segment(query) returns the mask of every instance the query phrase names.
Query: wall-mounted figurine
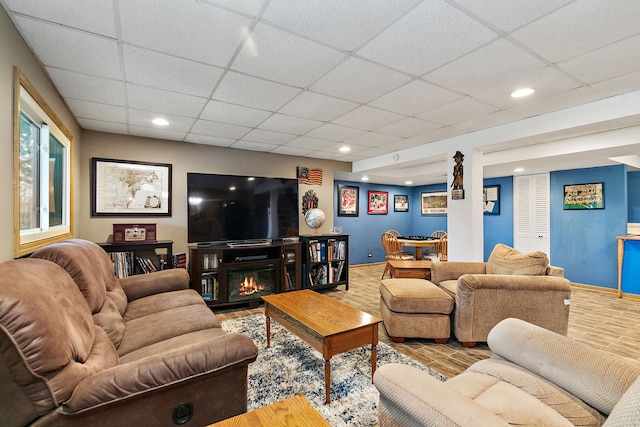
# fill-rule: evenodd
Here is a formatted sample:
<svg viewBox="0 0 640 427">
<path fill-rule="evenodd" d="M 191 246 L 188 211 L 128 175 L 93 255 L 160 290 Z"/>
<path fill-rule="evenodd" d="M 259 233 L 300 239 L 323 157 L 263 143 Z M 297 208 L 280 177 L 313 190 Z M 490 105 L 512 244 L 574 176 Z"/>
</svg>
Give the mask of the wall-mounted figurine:
<svg viewBox="0 0 640 427">
<path fill-rule="evenodd" d="M 463 165 L 464 155 L 460 151 L 456 151 L 455 155 L 453 157 L 455 163 L 453 170 L 453 175 L 454 179 L 451 185 L 452 189 L 452 199 L 464 199 L 463 176 Z"/>
<path fill-rule="evenodd" d="M 302 214 L 305 215 L 307 211 L 311 209 L 318 208 L 318 198 L 316 194 L 313 190 L 309 190 L 303 195 L 302 200 Z"/>
</svg>

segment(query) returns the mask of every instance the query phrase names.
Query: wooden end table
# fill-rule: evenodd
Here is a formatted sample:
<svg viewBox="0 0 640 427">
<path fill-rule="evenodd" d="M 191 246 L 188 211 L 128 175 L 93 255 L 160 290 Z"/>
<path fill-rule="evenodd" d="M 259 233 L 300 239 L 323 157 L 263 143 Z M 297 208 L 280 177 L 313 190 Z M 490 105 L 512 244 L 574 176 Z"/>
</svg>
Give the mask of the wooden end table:
<svg viewBox="0 0 640 427">
<path fill-rule="evenodd" d="M 297 395 L 281 401 L 216 423 L 207 427 L 268 427 L 274 426 L 330 427 L 330 425 L 312 405 L 304 395 Z"/>
<path fill-rule="evenodd" d="M 325 361 L 324 371 L 325 381 L 325 404 L 330 403 L 330 396 L 331 374 L 330 361 L 332 356 L 369 344 L 371 349 L 372 382 L 377 363 L 376 348 L 378 341 L 378 324 L 383 320 L 367 313 L 311 290 L 300 290 L 261 297 L 265 302 L 267 348 L 270 347 L 270 323 L 272 318 L 284 327 L 304 340 L 321 353 Z"/>
<path fill-rule="evenodd" d="M 416 278 L 430 280 L 431 276 L 430 268 L 431 270 L 432 261 L 428 260 L 390 260 L 388 262 L 390 266 L 390 273 L 393 278 Z"/>
</svg>

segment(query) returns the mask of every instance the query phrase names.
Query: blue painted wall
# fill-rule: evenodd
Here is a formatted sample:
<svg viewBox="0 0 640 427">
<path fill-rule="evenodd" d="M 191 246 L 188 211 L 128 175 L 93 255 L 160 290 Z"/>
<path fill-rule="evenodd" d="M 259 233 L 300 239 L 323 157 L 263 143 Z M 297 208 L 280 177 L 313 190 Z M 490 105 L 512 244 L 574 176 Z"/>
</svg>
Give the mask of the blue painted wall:
<svg viewBox="0 0 640 427">
<path fill-rule="evenodd" d="M 507 177 L 493 178 L 484 180 L 484 185 L 500 185 L 500 212 L 498 215 L 492 214 L 484 214 L 484 260 L 486 261 L 497 243 L 502 243 L 513 247 L 513 219 L 514 215 L 513 200 L 513 177 Z"/>
<path fill-rule="evenodd" d="M 610 288 L 617 288 L 617 236 L 626 235 L 627 225 L 627 174 L 625 165 L 551 172 L 550 179 L 551 255 L 553 264 L 564 267 L 565 277 L 574 282 Z M 588 210 L 563 210 L 564 192 L 564 185 L 587 183 L 604 182 L 604 209 Z"/>
<path fill-rule="evenodd" d="M 640 223 L 640 172 L 627 172 L 628 188 L 628 221 L 634 223 Z"/>
</svg>

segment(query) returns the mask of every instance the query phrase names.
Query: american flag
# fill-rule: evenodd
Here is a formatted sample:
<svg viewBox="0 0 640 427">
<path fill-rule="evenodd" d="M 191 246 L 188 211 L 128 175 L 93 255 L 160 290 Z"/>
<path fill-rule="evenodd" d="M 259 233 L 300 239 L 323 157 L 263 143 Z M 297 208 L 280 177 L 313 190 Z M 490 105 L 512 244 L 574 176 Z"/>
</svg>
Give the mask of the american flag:
<svg viewBox="0 0 640 427">
<path fill-rule="evenodd" d="M 299 183 L 313 185 L 322 185 L 322 169 L 315 169 L 302 167 L 298 167 L 298 177 Z"/>
</svg>

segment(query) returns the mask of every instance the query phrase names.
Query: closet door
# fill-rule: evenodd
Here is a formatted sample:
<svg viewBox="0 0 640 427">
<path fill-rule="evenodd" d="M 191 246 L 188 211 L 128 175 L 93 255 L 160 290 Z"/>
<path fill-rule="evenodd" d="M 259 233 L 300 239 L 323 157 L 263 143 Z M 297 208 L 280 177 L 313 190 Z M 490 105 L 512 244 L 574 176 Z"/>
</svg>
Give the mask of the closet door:
<svg viewBox="0 0 640 427">
<path fill-rule="evenodd" d="M 540 174 L 538 175 L 518 176 L 514 177 L 514 247 L 523 252 L 542 251 L 550 257 L 550 199 L 549 174 Z"/>
</svg>

